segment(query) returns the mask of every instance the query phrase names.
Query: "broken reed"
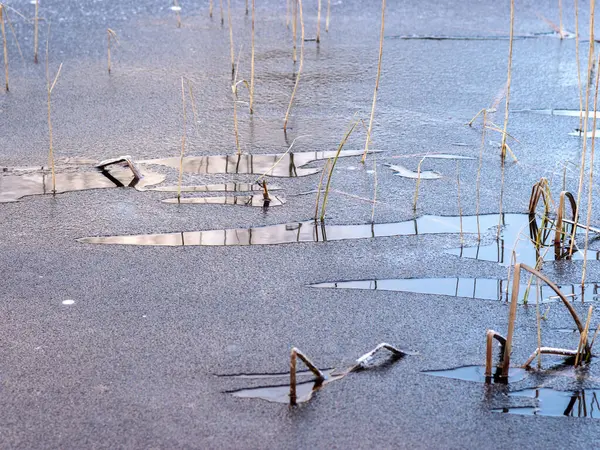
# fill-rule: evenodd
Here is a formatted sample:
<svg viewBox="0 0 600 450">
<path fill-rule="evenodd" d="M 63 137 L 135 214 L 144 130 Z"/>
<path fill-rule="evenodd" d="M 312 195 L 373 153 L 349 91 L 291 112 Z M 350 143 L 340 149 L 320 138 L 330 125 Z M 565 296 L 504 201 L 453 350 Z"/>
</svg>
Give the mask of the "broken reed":
<svg viewBox="0 0 600 450">
<path fill-rule="evenodd" d="M 293 102 L 299 83 L 304 61 L 304 36 L 305 38 L 304 29 L 302 1 L 303 0 L 297 0 L 299 11 L 300 22 L 301 28 L 301 38 L 300 57 L 300 61 L 299 65 L 296 79 L 288 107 L 284 120 L 284 124 L 283 126 L 284 132 L 287 131 L 287 125 L 289 117 Z"/>
<path fill-rule="evenodd" d="M 322 0 L 318 0 L 318 5 L 317 22 L 316 41 L 316 43 L 320 43 L 320 32 L 321 12 L 321 4 Z"/>
<path fill-rule="evenodd" d="M 251 74 L 250 81 L 249 106 L 250 114 L 253 114 L 254 90 L 254 83 L 255 61 L 255 0 L 252 0 L 252 6 L 251 29 Z"/>
<path fill-rule="evenodd" d="M 321 211 L 320 220 L 324 221 L 329 193 L 331 185 L 331 182 L 335 167 L 340 154 L 344 146 L 352 133 L 360 121 L 355 119 L 344 136 L 339 145 L 335 156 L 332 161 L 328 176 L 325 192 L 324 193 L 322 206 Z"/>
<path fill-rule="evenodd" d="M 318 383 L 322 383 L 325 379 L 325 377 L 321 371 L 309 360 L 307 356 L 297 348 L 293 347 L 290 353 L 290 392 L 289 396 L 290 400 L 290 405 L 296 405 L 297 401 L 296 386 L 296 381 L 297 361 L 298 357 L 316 377 Z"/>
<path fill-rule="evenodd" d="M 250 92 L 250 89 L 247 81 L 243 80 L 237 81 L 237 75 L 239 71 L 239 61 L 241 54 L 241 49 L 238 55 L 238 59 L 235 71 L 234 72 L 232 89 L 234 106 L 234 131 L 237 153 L 239 155 L 241 155 L 241 148 L 239 140 L 237 110 L 238 90 L 238 86 L 243 83 Z"/>
<path fill-rule="evenodd" d="M 579 219 L 579 207 L 581 199 L 585 170 L 587 147 L 587 134 L 589 118 L 589 104 L 591 77 L 593 66 L 594 40 L 594 28 L 595 6 L 595 0 L 590 0 L 590 16 L 588 60 L 588 74 L 585 95 L 585 114 L 583 126 L 583 137 L 582 152 L 580 164 L 580 170 L 577 197 L 577 207 L 574 218 L 574 222 L 577 223 Z M 569 252 L 569 256 L 572 255 L 575 242 L 575 235 L 577 227 L 575 225 L 572 232 Z M 594 111 L 594 116 L 596 115 L 596 111 Z"/>
<path fill-rule="evenodd" d="M 368 130 L 367 129 L 367 134 L 365 146 L 365 150 L 361 160 L 364 164 L 369 148 L 369 144 L 371 140 L 371 136 L 374 118 L 377 96 L 380 80 L 382 61 L 382 56 L 384 36 L 385 14 L 386 0 L 382 0 L 381 23 L 380 41 L 379 48 L 377 75 L 374 93 L 373 97 L 372 106 Z"/>
<path fill-rule="evenodd" d="M 594 114 L 592 126 L 590 157 L 588 193 L 588 199 L 586 225 L 584 252 L 584 257 L 582 273 L 582 281 L 581 279 L 582 289 L 585 282 L 587 265 L 587 256 L 589 241 L 589 232 L 591 223 L 593 194 L 593 182 L 594 168 L 595 146 L 597 115 L 598 97 L 598 91 L 600 79 L 600 66 L 597 65 L 596 74 L 595 89 L 593 109 Z M 598 56 L 598 64 L 600 65 L 600 53 Z M 587 140 L 587 135 L 583 138 Z"/>
<path fill-rule="evenodd" d="M 118 45 L 118 39 L 116 34 L 112 29 L 108 28 L 107 29 L 107 65 L 109 76 L 111 73 L 111 38 L 112 40 L 113 38 Z"/>
<path fill-rule="evenodd" d="M 8 93 L 9 89 L 9 81 L 8 60 L 8 56 L 6 36 L 5 30 L 4 13 L 4 5 L 0 3 L 0 28 L 2 36 L 3 42 L 4 67 L 5 69 L 5 89 Z"/>
<path fill-rule="evenodd" d="M 39 17 L 38 19 L 39 0 L 35 0 L 35 6 L 34 27 L 34 63 L 38 64 L 38 25 Z"/>
<path fill-rule="evenodd" d="M 506 155 L 506 147 L 507 131 L 509 116 L 510 90 L 512 75 L 512 60 L 513 44 L 514 22 L 514 0 L 511 0 L 510 7 L 510 23 L 509 46 L 507 75 L 506 90 L 505 112 L 504 119 L 504 123 L 501 144 L 501 153 L 502 159 L 504 162 Z"/>
</svg>

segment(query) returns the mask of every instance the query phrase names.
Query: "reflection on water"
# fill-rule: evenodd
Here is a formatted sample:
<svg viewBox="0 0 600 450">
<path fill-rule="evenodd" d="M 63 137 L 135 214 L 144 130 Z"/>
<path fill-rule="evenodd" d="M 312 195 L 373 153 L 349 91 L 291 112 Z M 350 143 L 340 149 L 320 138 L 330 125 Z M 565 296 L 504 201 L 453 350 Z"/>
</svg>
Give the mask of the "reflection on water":
<svg viewBox="0 0 600 450">
<path fill-rule="evenodd" d="M 534 415 L 559 417 L 600 418 L 600 390 L 596 389 L 587 389 L 572 391 L 560 391 L 549 388 L 534 388 L 509 393 L 510 397 L 516 400 L 521 399 L 531 399 L 530 403 L 534 403 L 534 405 L 508 407 L 495 409 L 492 411 L 497 412 L 521 415 Z"/>
<path fill-rule="evenodd" d="M 395 175 L 411 179 L 422 179 L 429 180 L 438 179 L 442 176 L 437 172 L 429 170 L 422 170 L 418 172 L 413 171 L 401 165 L 386 164 L 386 166 L 395 172 Z"/>
<path fill-rule="evenodd" d="M 227 392 L 236 397 L 242 398 L 261 399 L 272 402 L 289 404 L 290 400 L 290 385 L 288 383 L 279 385 L 256 387 L 258 388 L 241 389 Z M 301 403 L 309 401 L 315 392 L 319 390 L 324 386 L 334 381 L 339 380 L 344 377 L 347 373 L 338 374 L 334 374 L 335 369 L 331 369 L 326 371 L 322 371 L 325 377 L 324 381 L 314 379 L 296 384 L 297 403 Z M 253 377 L 247 374 L 244 378 L 265 378 L 264 374 Z"/>
<path fill-rule="evenodd" d="M 448 277 L 450 278 L 421 278 L 362 280 L 318 283 L 309 286 L 320 288 L 354 289 L 365 290 L 395 291 L 424 294 L 441 295 L 456 297 L 489 300 L 502 300 L 506 298 L 508 284 L 506 280 L 479 278 Z M 576 300 L 582 298 L 586 301 L 596 301 L 600 292 L 600 283 L 587 283 L 582 290 L 581 284 L 558 285 L 560 289 L 569 299 Z M 548 285 L 544 284 L 540 286 L 542 302 L 546 303 L 558 301 L 556 294 Z M 519 302 L 523 304 L 527 291 L 527 284 L 522 284 L 519 293 L 520 297 Z M 535 302 L 536 289 L 534 283 L 528 297 L 528 301 Z"/>
<path fill-rule="evenodd" d="M 302 168 L 311 162 L 335 157 L 337 151 L 319 151 L 315 152 L 305 152 L 281 154 L 258 154 L 195 156 L 183 157 L 183 170 L 188 173 L 201 174 L 255 174 L 260 175 L 265 174 L 276 177 L 298 177 L 319 173 L 321 168 Z M 142 161 L 139 164 L 160 165 L 180 169 L 180 157 L 173 157 Z M 347 150 L 340 153 L 339 157 L 359 156 L 363 154 L 363 150 Z"/>
<path fill-rule="evenodd" d="M 485 366 L 464 366 L 451 369 L 435 371 L 424 371 L 423 373 L 434 376 L 460 380 L 477 382 L 498 381 L 505 383 L 507 382 L 506 378 L 500 379 L 500 372 L 496 369 L 498 372 L 492 376 L 490 381 L 485 375 Z M 527 375 L 527 370 L 515 367 L 511 367 L 509 370 L 508 382 L 517 382 L 523 380 Z"/>
<path fill-rule="evenodd" d="M 181 192 L 244 192 L 263 191 L 263 187 L 255 183 L 247 183 L 229 182 L 231 183 L 210 184 L 206 185 L 186 186 L 181 186 Z M 180 190 L 176 184 L 171 186 L 160 186 L 149 189 L 149 190 L 165 192 L 177 192 Z M 269 191 L 282 189 L 278 186 L 269 184 L 268 189 Z"/>
<path fill-rule="evenodd" d="M 427 234 L 455 234 L 460 232 L 460 221 L 458 217 L 433 216 L 423 216 L 419 218 L 397 223 L 350 225 L 328 225 L 324 223 L 312 221 L 275 225 L 253 228 L 199 231 L 158 234 L 102 237 L 91 237 L 79 239 L 82 243 L 136 245 L 189 246 L 226 246 L 267 245 L 306 242 L 332 241 L 381 237 L 418 235 Z M 476 216 L 465 216 L 462 221 L 464 233 L 477 233 Z M 482 231 L 498 224 L 498 214 L 479 216 Z"/>
<path fill-rule="evenodd" d="M 108 171 L 56 173 L 56 193 L 95 189 L 121 187 L 127 186 L 142 190 L 149 186 L 157 184 L 163 181 L 166 176 L 148 171 L 142 171 L 144 177 L 140 180 L 135 180 L 130 169 L 116 169 Z M 0 176 L 0 202 L 13 202 L 25 196 L 52 194 L 52 177 L 50 173 L 44 172 L 42 173 L 26 173 L 22 175 L 16 175 Z"/>
<path fill-rule="evenodd" d="M 166 199 L 162 202 L 169 203 L 194 204 L 210 204 L 233 205 L 237 205 L 259 207 L 265 207 L 280 206 L 286 203 L 286 198 L 272 195 L 266 201 L 262 193 L 250 196 L 234 196 L 212 197 L 194 197 L 182 198 L 179 200 L 175 198 Z"/>
</svg>

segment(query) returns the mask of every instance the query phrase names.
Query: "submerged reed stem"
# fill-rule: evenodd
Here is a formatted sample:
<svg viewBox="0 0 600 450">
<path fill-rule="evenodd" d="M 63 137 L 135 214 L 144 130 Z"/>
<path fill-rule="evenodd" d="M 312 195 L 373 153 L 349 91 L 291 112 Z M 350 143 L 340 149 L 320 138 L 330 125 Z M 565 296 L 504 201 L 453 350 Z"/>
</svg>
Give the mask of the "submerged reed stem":
<svg viewBox="0 0 600 450">
<path fill-rule="evenodd" d="M 509 45 L 507 77 L 506 90 L 505 112 L 503 130 L 501 144 L 501 152 L 502 160 L 504 161 L 506 154 L 506 147 L 507 131 L 509 116 L 510 93 L 512 74 L 512 61 L 513 43 L 514 21 L 514 0 L 511 0 L 510 5 L 510 24 Z"/>
<path fill-rule="evenodd" d="M 376 81 L 373 98 L 370 118 L 369 125 L 367 132 L 367 136 L 366 140 L 364 153 L 361 160 L 364 164 L 368 152 L 370 143 L 375 111 L 377 96 L 380 80 L 382 61 L 382 57 L 384 36 L 385 18 L 385 14 L 386 0 L 382 0 L 381 24 L 380 39 L 377 74 Z"/>
<path fill-rule="evenodd" d="M 111 40 L 114 39 L 118 45 L 118 39 L 116 34 L 112 29 L 108 28 L 107 29 L 107 67 L 109 75 L 111 74 Z"/>
<path fill-rule="evenodd" d="M 296 79 L 288 107 L 284 120 L 284 124 L 283 126 L 284 132 L 287 131 L 287 125 L 294 98 L 299 84 L 301 73 L 303 68 L 304 58 L 304 30 L 303 13 L 302 0 L 297 0 L 299 12 L 301 31 L 300 61 L 299 65 Z"/>
</svg>

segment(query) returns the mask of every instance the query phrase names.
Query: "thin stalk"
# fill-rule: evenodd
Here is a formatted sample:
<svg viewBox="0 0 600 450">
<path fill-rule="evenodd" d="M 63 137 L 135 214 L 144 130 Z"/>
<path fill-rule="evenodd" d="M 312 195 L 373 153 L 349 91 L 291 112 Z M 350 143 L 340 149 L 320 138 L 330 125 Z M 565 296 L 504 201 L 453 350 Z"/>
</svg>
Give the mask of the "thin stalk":
<svg viewBox="0 0 600 450">
<path fill-rule="evenodd" d="M 9 81 L 8 58 L 7 43 L 5 31 L 4 12 L 4 5 L 0 4 L 0 27 L 2 35 L 3 41 L 3 53 L 4 57 L 5 77 L 5 89 L 8 93 L 9 89 Z"/>
<path fill-rule="evenodd" d="M 481 235 L 479 215 L 480 207 L 480 189 L 481 173 L 483 157 L 483 153 L 485 145 L 486 130 L 486 126 L 487 110 L 483 110 L 483 121 L 482 136 L 481 140 L 479 160 L 477 173 L 476 186 L 476 218 L 477 224 L 478 240 L 481 240 Z"/>
<path fill-rule="evenodd" d="M 53 132 L 51 116 L 51 94 L 58 80 L 62 67 L 62 62 L 60 65 L 56 75 L 52 84 L 50 83 L 49 68 L 49 47 L 50 27 L 49 23 L 48 29 L 48 33 L 46 49 L 46 68 L 47 90 L 47 114 L 49 133 L 49 164 L 51 168 L 52 182 L 52 192 L 56 193 L 55 159 L 54 157 L 53 140 Z"/>
<path fill-rule="evenodd" d="M 499 238 L 501 231 L 502 212 L 503 202 L 504 185 L 505 177 L 505 167 L 506 163 L 504 158 L 502 158 L 501 161 L 501 185 L 499 201 L 499 223 L 497 233 L 497 237 Z"/>
<path fill-rule="evenodd" d="M 328 0 L 327 7 L 326 22 L 326 26 L 325 30 L 327 33 L 329 29 L 330 17 L 330 10 L 331 0 Z"/>
<path fill-rule="evenodd" d="M 285 117 L 283 126 L 284 132 L 287 130 L 287 125 L 290 113 L 295 95 L 299 84 L 301 73 L 303 68 L 304 60 L 304 28 L 303 15 L 302 0 L 297 0 L 298 2 L 299 13 L 301 29 L 301 38 L 300 57 L 300 61 L 297 74 L 296 80 Z"/>
<path fill-rule="evenodd" d="M 111 29 L 107 28 L 107 68 L 109 76 L 111 72 L 111 35 L 110 30 Z"/>
<path fill-rule="evenodd" d="M 574 0 L 575 18 L 575 43 L 576 57 L 577 73 L 578 81 L 579 103 L 579 125 L 578 129 L 581 130 L 582 128 L 583 106 L 583 91 L 581 79 L 581 71 L 579 53 L 579 33 L 578 10 L 578 0 Z"/>
<path fill-rule="evenodd" d="M 460 232 L 460 241 L 462 244 L 463 240 L 463 224 L 462 213 L 461 200 L 460 179 L 460 168 L 458 160 L 456 163 L 457 175 L 457 194 L 458 210 L 459 214 Z"/>
<path fill-rule="evenodd" d="M 537 332 L 538 348 L 542 348 L 541 322 L 541 318 L 539 305 L 541 296 L 540 286 L 538 278 L 536 276 L 536 312 L 537 328 Z M 542 368 L 542 363 L 541 352 L 538 352 L 538 368 Z"/>
<path fill-rule="evenodd" d="M 181 20 L 180 7 L 178 3 L 178 0 L 173 0 L 173 5 L 176 9 L 177 23 L 177 28 L 181 28 Z"/>
<path fill-rule="evenodd" d="M 421 166 L 425 158 L 424 156 L 420 161 L 418 165 L 417 172 L 417 176 L 415 190 L 413 205 L 413 211 L 416 212 L 419 193 L 420 182 L 421 178 Z"/>
<path fill-rule="evenodd" d="M 249 4 L 248 0 L 246 0 L 245 5 L 245 14 L 248 15 L 249 11 Z"/>
<path fill-rule="evenodd" d="M 349 129 L 344 136 L 338 147 L 336 154 L 331 165 L 325 190 L 321 211 L 320 221 L 324 221 L 325 216 L 328 197 L 332 178 L 335 167 L 336 164 L 342 149 L 355 128 L 358 125 L 359 121 L 355 120 Z"/>
<path fill-rule="evenodd" d="M 588 312 L 587 320 L 586 321 L 583 332 L 581 333 L 574 365 L 577 367 L 580 361 L 583 362 L 583 357 L 584 359 L 588 350 L 589 352 L 589 346 L 587 346 L 587 339 L 589 331 L 589 327 L 591 322 L 591 318 L 593 310 L 593 306 L 590 306 Z"/>
<path fill-rule="evenodd" d="M 373 157 L 374 182 L 374 192 L 372 208 L 371 221 L 371 223 L 374 223 L 375 208 L 377 200 L 378 179 L 377 174 L 376 158 L 376 154 L 374 154 Z"/>
<path fill-rule="evenodd" d="M 223 0 L 220 0 L 220 8 L 221 24 L 223 27 L 224 23 L 224 15 Z"/>
<path fill-rule="evenodd" d="M 596 82 L 593 109 L 594 113 L 592 129 L 592 137 L 590 153 L 589 185 L 588 192 L 588 196 L 587 215 L 585 236 L 584 255 L 582 274 L 582 279 L 581 283 L 583 288 L 585 282 L 587 265 L 587 256 L 589 241 L 589 234 L 592 212 L 593 188 L 594 163 L 595 149 L 596 127 L 597 117 L 596 113 L 598 104 L 598 91 L 600 79 L 600 53 L 598 56 L 598 62 L 599 66 L 596 72 Z M 583 138 L 587 140 L 587 136 Z"/>
<path fill-rule="evenodd" d="M 587 148 L 587 135 L 589 116 L 589 103 L 591 74 L 593 63 L 594 41 L 594 28 L 595 6 L 595 0 L 590 0 L 590 26 L 589 31 L 590 35 L 589 39 L 588 62 L 588 82 L 586 83 L 585 104 L 585 115 L 583 127 L 583 140 L 579 179 L 576 205 L 577 207 L 575 212 L 574 221 L 578 223 L 579 217 L 579 210 L 583 185 Z M 572 255 L 575 243 L 575 236 L 577 227 L 573 227 L 569 252 L 570 257 Z"/>
<path fill-rule="evenodd" d="M 39 4 L 39 0 L 35 0 L 35 6 L 34 27 L 34 63 L 38 64 L 38 24 L 39 20 L 38 15 Z"/>
<path fill-rule="evenodd" d="M 252 7 L 251 44 L 251 74 L 250 81 L 249 106 L 250 114 L 253 114 L 254 93 L 254 89 L 255 55 L 255 0 L 252 0 Z"/>
<path fill-rule="evenodd" d="M 385 14 L 386 0 L 382 0 L 381 25 L 380 40 L 379 49 L 378 64 L 377 75 L 374 93 L 370 118 L 369 125 L 367 132 L 367 136 L 365 146 L 365 150 L 361 160 L 364 164 L 370 144 L 375 111 L 377 96 L 380 80 L 382 61 L 383 44 L 384 38 Z"/>
<path fill-rule="evenodd" d="M 315 208 L 314 220 L 316 221 L 318 217 L 318 211 L 320 200 L 320 198 L 324 176 L 331 162 L 331 158 L 328 158 L 323 168 L 319 182 L 318 187 Z"/>
<path fill-rule="evenodd" d="M 286 0 L 286 26 L 289 30 L 290 18 L 290 0 Z"/>
<path fill-rule="evenodd" d="M 118 39 L 116 34 L 113 29 L 107 28 L 107 65 L 109 76 L 111 73 L 111 67 L 112 69 L 111 60 L 111 40 L 112 42 L 113 38 L 118 45 Z"/>
<path fill-rule="evenodd" d="M 297 59 L 297 26 L 298 4 L 298 0 L 292 0 L 292 4 L 293 14 L 292 23 L 293 45 L 293 62 L 296 63 Z"/>
<path fill-rule="evenodd" d="M 559 18 L 559 34 L 561 41 L 564 37 L 563 32 L 563 24 L 562 5 L 562 0 L 558 0 Z"/>
<path fill-rule="evenodd" d="M 181 197 L 181 188 L 183 169 L 183 163 L 185 151 L 186 139 L 187 122 L 186 107 L 185 90 L 184 85 L 184 79 L 185 78 L 181 77 L 181 85 L 182 103 L 183 121 L 183 125 L 181 143 L 181 148 L 179 169 L 178 186 L 178 190 L 177 197 L 178 203 L 180 203 Z"/>
<path fill-rule="evenodd" d="M 227 8 L 228 22 L 230 42 L 230 53 L 232 76 L 234 75 L 235 71 L 235 63 L 234 46 L 233 35 L 232 24 L 230 4 L 230 0 L 227 0 Z"/>
<path fill-rule="evenodd" d="M 318 0 L 318 6 L 317 23 L 316 42 L 316 43 L 320 43 L 320 32 L 321 12 L 321 4 L 322 0 Z"/>
<path fill-rule="evenodd" d="M 501 152 L 502 160 L 504 161 L 506 154 L 506 147 L 507 131 L 509 116 L 510 89 L 511 85 L 512 71 L 512 62 L 513 42 L 514 20 L 514 0 L 511 0 L 510 7 L 510 28 L 509 43 L 508 66 L 507 73 L 506 96 L 505 109 L 504 124 L 501 145 Z"/>
<path fill-rule="evenodd" d="M 213 16 L 213 0 L 210 0 L 209 5 L 209 17 L 212 18 Z"/>
</svg>

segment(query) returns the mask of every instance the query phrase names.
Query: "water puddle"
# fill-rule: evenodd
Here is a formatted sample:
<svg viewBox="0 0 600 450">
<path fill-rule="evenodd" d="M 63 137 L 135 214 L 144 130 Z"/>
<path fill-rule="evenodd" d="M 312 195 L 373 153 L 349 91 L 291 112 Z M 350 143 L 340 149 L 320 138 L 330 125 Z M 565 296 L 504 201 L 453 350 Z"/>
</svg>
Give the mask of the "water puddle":
<svg viewBox="0 0 600 450">
<path fill-rule="evenodd" d="M 181 185 L 181 192 L 248 192 L 263 191 L 263 187 L 255 183 L 247 183 L 229 182 L 231 183 L 210 184 L 206 185 L 186 186 Z M 176 185 L 171 185 L 167 186 L 159 186 L 149 189 L 153 191 L 168 192 L 178 192 L 180 188 Z M 281 190 L 280 186 L 268 184 L 268 191 L 277 190 Z"/>
<path fill-rule="evenodd" d="M 600 419 L 600 389 L 587 389 L 571 391 L 561 391 L 550 388 L 532 388 L 509 393 L 509 397 L 520 403 L 523 402 L 529 403 L 529 405 L 507 407 L 494 409 L 491 411 L 495 412 L 522 415 L 535 415 L 542 416 L 591 418 Z"/>
<path fill-rule="evenodd" d="M 523 109 L 521 110 L 516 110 L 510 111 L 516 113 L 531 113 L 545 115 L 562 116 L 575 117 L 580 118 L 580 110 L 556 109 Z M 589 111 L 589 118 L 594 118 L 594 111 Z M 600 117 L 600 112 L 595 112 L 597 118 Z M 582 114 L 585 115 L 585 110 Z"/>
<path fill-rule="evenodd" d="M 56 173 L 56 193 L 61 193 L 84 190 L 123 187 L 133 187 L 138 190 L 143 190 L 148 186 L 157 184 L 166 179 L 164 175 L 142 170 L 143 178 L 139 180 L 135 180 L 132 173 L 129 169 L 115 169 L 110 171 Z M 25 173 L 21 175 L 14 175 L 0 176 L 0 202 L 14 202 L 23 197 L 37 195 L 52 194 L 52 175 L 48 172 L 40 172 L 36 173 Z"/>
<path fill-rule="evenodd" d="M 176 198 L 171 198 L 163 200 L 164 203 L 201 204 L 239 205 L 243 206 L 260 207 L 266 207 L 281 206 L 286 203 L 286 198 L 271 195 L 269 199 L 264 198 L 263 193 L 250 196 L 240 196 L 206 197 L 190 197 L 178 199 Z"/>
<path fill-rule="evenodd" d="M 467 381 L 484 383 L 491 380 L 485 376 L 485 366 L 463 366 L 451 369 L 432 371 L 423 371 L 422 373 L 433 376 Z M 508 380 L 504 379 L 500 380 L 499 373 L 494 374 L 491 378 L 492 381 L 499 381 L 504 383 L 509 382 L 517 382 L 523 380 L 528 375 L 527 370 L 515 367 L 509 368 L 509 375 Z"/>
<path fill-rule="evenodd" d="M 453 297 L 498 301 L 507 299 L 508 281 L 499 279 L 452 277 L 448 278 L 418 278 L 396 279 L 363 280 L 317 283 L 309 287 L 324 288 L 393 291 L 431 295 L 441 295 Z M 600 294 L 600 283 L 587 283 L 582 291 L 581 284 L 560 285 L 559 287 L 566 296 L 573 301 L 582 298 L 586 301 L 597 301 Z M 528 295 L 527 292 L 527 284 L 522 284 L 519 293 L 519 303 L 525 303 L 524 299 L 527 295 L 528 302 L 535 303 L 536 295 L 536 285 L 532 285 Z M 554 291 L 544 284 L 540 286 L 542 303 L 549 303 L 559 301 Z"/>
<path fill-rule="evenodd" d="M 385 165 L 395 172 L 395 175 L 411 179 L 419 179 L 417 178 L 428 180 L 434 179 L 438 179 L 442 177 L 438 172 L 428 170 L 417 172 L 415 172 L 405 167 L 400 165 L 395 165 L 387 164 Z"/>
<path fill-rule="evenodd" d="M 325 223 L 312 221 L 274 225 L 262 227 L 153 234 L 98 237 L 89 237 L 78 239 L 81 243 L 104 244 L 174 246 L 232 246 L 269 245 L 308 242 L 320 242 L 400 236 L 408 236 L 432 234 L 458 234 L 461 229 L 461 223 L 458 217 L 444 216 L 423 216 L 419 218 L 395 223 L 348 225 L 329 225 Z M 499 218 L 498 214 L 480 215 L 479 220 L 482 231 L 497 225 Z M 462 220 L 463 233 L 477 233 L 476 216 L 464 216 Z"/>
<path fill-rule="evenodd" d="M 318 151 L 316 152 L 305 152 L 281 154 L 259 154 L 195 156 L 183 157 L 183 171 L 188 173 L 201 174 L 253 174 L 260 175 L 264 174 L 275 177 L 299 177 L 320 173 L 321 168 L 302 168 L 312 162 L 336 157 L 337 151 Z M 139 164 L 168 166 L 177 170 L 180 166 L 180 157 L 175 157 L 140 161 Z M 364 150 L 343 150 L 338 157 L 362 156 Z"/>
</svg>

